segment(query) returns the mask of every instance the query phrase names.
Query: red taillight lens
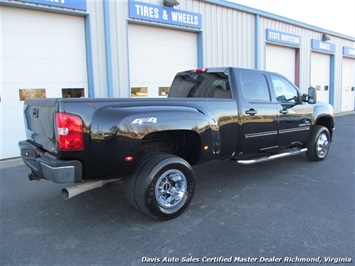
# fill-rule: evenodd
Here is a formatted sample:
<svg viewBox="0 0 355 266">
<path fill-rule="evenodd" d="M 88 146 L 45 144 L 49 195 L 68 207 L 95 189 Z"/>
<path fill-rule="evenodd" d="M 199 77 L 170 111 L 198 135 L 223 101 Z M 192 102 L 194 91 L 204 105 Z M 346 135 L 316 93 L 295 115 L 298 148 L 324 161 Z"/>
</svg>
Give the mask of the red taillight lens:
<svg viewBox="0 0 355 266">
<path fill-rule="evenodd" d="M 84 135 L 82 121 L 80 117 L 72 114 L 64 113 L 56 113 L 56 119 L 58 139 L 58 148 L 61 150 L 79 150 L 84 149 Z"/>
</svg>

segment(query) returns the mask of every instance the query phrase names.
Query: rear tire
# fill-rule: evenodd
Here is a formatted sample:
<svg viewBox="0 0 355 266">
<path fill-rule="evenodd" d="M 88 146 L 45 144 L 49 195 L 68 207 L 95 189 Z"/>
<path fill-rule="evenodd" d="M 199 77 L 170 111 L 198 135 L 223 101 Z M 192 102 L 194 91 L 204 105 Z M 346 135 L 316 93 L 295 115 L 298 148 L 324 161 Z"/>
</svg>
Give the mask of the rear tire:
<svg viewBox="0 0 355 266">
<path fill-rule="evenodd" d="M 327 155 L 329 151 L 330 145 L 330 135 L 329 131 L 326 127 L 318 125 L 317 125 L 313 128 L 308 144 L 307 142 L 307 147 L 308 149 L 306 153 L 307 158 L 311 161 L 320 161 L 326 158 Z"/>
<path fill-rule="evenodd" d="M 124 188 L 125 190 L 125 194 L 128 201 L 132 206 L 138 210 L 140 210 L 136 202 L 135 195 L 135 189 L 137 177 L 137 175 L 142 167 L 151 157 L 155 156 L 164 155 L 161 153 L 152 153 L 150 154 L 145 154 L 141 155 L 136 167 L 135 172 L 132 176 L 127 177 L 125 180 Z"/>
<path fill-rule="evenodd" d="M 132 205 L 146 214 L 158 220 L 169 220 L 177 217 L 183 213 L 189 205 L 193 197 L 195 187 L 194 178 L 194 174 L 192 169 L 188 162 L 181 158 L 173 155 L 165 154 L 155 154 L 142 162 L 135 174 L 127 184 L 126 191 L 127 197 Z"/>
</svg>

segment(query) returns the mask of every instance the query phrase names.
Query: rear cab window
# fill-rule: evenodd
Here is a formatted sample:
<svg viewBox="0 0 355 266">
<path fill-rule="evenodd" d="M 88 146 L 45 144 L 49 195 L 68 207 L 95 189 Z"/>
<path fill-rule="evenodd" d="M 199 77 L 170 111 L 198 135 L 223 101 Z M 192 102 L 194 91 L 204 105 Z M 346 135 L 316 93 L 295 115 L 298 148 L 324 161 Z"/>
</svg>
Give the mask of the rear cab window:
<svg viewBox="0 0 355 266">
<path fill-rule="evenodd" d="M 177 74 L 173 82 L 169 93 L 169 97 L 182 97 L 205 98 L 209 98 L 232 99 L 228 75 L 223 72 L 202 72 L 188 71 Z"/>
</svg>

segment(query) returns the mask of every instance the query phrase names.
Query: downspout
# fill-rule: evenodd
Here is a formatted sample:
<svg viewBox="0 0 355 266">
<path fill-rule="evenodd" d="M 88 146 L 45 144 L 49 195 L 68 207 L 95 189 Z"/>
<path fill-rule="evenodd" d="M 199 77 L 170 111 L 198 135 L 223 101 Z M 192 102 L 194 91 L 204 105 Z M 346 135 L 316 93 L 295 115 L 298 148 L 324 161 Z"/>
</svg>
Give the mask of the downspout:
<svg viewBox="0 0 355 266">
<path fill-rule="evenodd" d="M 93 98 L 95 97 L 94 82 L 93 70 L 92 53 L 91 31 L 90 16 L 88 14 L 85 18 L 85 36 L 86 56 L 87 73 L 88 83 L 88 97 Z"/>
<path fill-rule="evenodd" d="M 204 67 L 203 52 L 203 35 L 202 31 L 197 34 L 197 64 L 198 68 L 202 68 Z"/>
<path fill-rule="evenodd" d="M 104 0 L 103 3 L 104 19 L 104 23 L 105 43 L 105 48 L 106 64 L 106 68 L 107 88 L 107 96 L 110 98 L 114 97 L 113 96 L 113 87 L 112 64 L 111 43 L 110 25 L 109 4 L 109 0 Z"/>
<path fill-rule="evenodd" d="M 259 25 L 259 16 L 257 13 L 255 16 L 255 29 L 254 27 L 255 35 L 255 69 L 260 69 L 260 45 L 259 38 L 260 40 Z"/>
<path fill-rule="evenodd" d="M 330 78 L 329 99 L 329 103 L 333 106 L 334 106 L 334 102 L 335 86 L 335 55 L 333 54 L 331 55 L 330 56 Z"/>
</svg>

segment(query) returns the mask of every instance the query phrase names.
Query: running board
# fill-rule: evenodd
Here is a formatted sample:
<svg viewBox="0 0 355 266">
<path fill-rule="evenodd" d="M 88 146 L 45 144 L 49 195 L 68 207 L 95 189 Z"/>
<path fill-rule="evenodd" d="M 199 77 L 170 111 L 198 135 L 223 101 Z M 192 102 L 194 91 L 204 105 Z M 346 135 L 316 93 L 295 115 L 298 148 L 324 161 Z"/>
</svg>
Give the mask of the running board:
<svg viewBox="0 0 355 266">
<path fill-rule="evenodd" d="M 242 164 L 247 165 L 264 162 L 281 158 L 297 155 L 301 153 L 303 153 L 307 151 L 307 148 L 302 148 L 304 149 L 300 149 L 293 151 L 286 152 L 274 155 L 262 157 L 254 159 L 248 160 L 237 160 L 238 163 Z"/>
</svg>

